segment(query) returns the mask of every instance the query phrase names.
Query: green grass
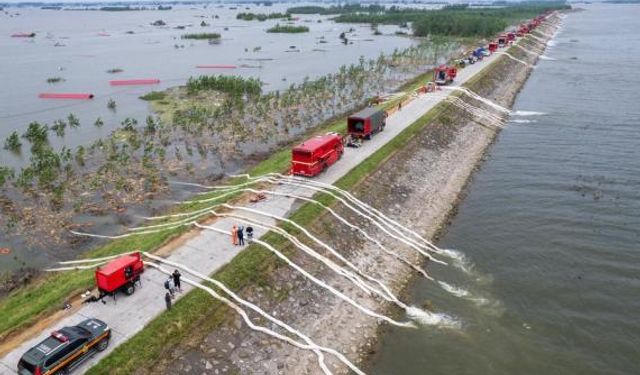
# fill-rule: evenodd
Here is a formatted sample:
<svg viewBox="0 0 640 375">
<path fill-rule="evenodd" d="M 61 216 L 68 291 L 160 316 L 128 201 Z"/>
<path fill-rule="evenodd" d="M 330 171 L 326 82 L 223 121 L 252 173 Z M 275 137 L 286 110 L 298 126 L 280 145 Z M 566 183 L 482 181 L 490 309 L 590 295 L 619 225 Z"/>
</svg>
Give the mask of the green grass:
<svg viewBox="0 0 640 375">
<path fill-rule="evenodd" d="M 0 320 L 0 339 L 31 325 L 40 317 L 51 313 L 59 309 L 65 300 L 94 286 L 93 275 L 89 270 L 68 273 L 52 274 L 46 274 L 28 285 L 18 289 L 0 300 L 0 316 L 8 318 Z M 134 250 L 139 250 L 151 252 L 182 233 L 186 232 L 187 228 L 178 228 L 170 231 L 143 235 L 111 241 L 83 254 L 81 258 L 92 258 L 116 254 Z M 260 175 L 272 172 L 278 172 L 283 173 L 288 171 L 290 160 L 290 149 L 288 147 L 274 153 L 271 157 L 260 162 L 248 171 L 251 175 Z M 346 126 L 346 115 L 337 119 L 331 120 L 315 128 L 311 134 L 321 134 L 330 131 L 343 133 Z M 408 92 L 415 89 L 427 80 L 431 78 L 432 72 L 428 71 L 402 86 L 401 90 Z M 185 212 L 200 208 L 206 207 L 207 204 L 184 204 L 169 210 L 173 212 Z M 381 106 L 385 108 L 395 107 L 400 98 Z M 231 180 L 224 182 L 231 184 L 236 181 Z M 213 193 L 201 198 L 212 197 Z"/>
<path fill-rule="evenodd" d="M 202 332 L 208 332 L 221 324 L 227 316 L 228 308 L 204 292 L 197 290 L 190 293 L 176 303 L 170 312 L 165 312 L 92 368 L 92 373 L 100 374 L 123 373 L 131 373 L 138 369 L 153 366 L 156 358 L 160 358 L 166 349 L 191 337 L 191 332 L 195 329 Z M 236 292 L 250 285 L 266 286 L 272 271 L 283 263 L 274 255 L 259 245 L 251 244 L 212 276 Z M 335 185 L 345 189 L 350 189 L 381 166 L 382 162 L 399 150 L 439 114 L 444 105 L 439 105 L 431 110 L 338 181 Z M 289 149 L 277 153 L 253 169 L 253 173 L 259 174 L 287 169 L 289 162 Z M 307 203 L 291 215 L 290 219 L 303 226 L 308 226 L 325 212 L 323 208 L 311 203 Z M 286 239 L 270 231 L 262 239 L 290 256 L 293 251 Z M 346 119 L 340 119 L 328 124 L 323 131 L 341 130 L 345 127 Z M 336 199 L 330 195 L 319 194 L 314 198 L 326 205 L 334 204 Z M 297 229 L 286 223 L 281 225 L 286 230 L 294 235 L 299 234 Z"/>
<path fill-rule="evenodd" d="M 96 373 L 105 373 L 117 367 L 121 368 L 122 373 L 132 372 L 138 364 L 151 364 L 164 347 L 182 340 L 195 324 L 203 325 L 203 330 L 220 323 L 225 315 L 224 310 L 203 291 L 193 291 L 180 300 L 171 312 L 162 314 L 151 322 L 148 327 L 137 334 L 97 365 Z M 46 274 L 28 285 L 13 292 L 0 301 L 0 339 L 31 325 L 39 318 L 60 309 L 64 301 L 94 285 L 93 275 L 90 270 L 56 274 Z M 215 274 L 216 278 L 236 290 L 253 283 L 264 283 L 269 272 L 279 263 L 267 250 L 251 245 Z M 168 231 L 110 241 L 86 253 L 81 257 L 92 258 L 116 254 L 132 250 L 153 251 L 188 230 L 185 226 Z M 434 116 L 435 108 L 361 164 L 336 184 L 343 188 L 348 188 L 374 170 L 377 165 L 418 131 Z M 290 151 L 288 147 L 277 152 L 248 171 L 251 175 L 259 175 L 271 172 L 285 172 L 289 169 Z M 292 219 L 302 224 L 309 223 L 322 212 L 316 205 L 306 205 L 292 215 Z M 316 128 L 315 133 L 324 133 L 328 131 L 345 131 L 346 116 L 328 122 Z M 412 91 L 431 77 L 432 72 L 426 72 L 403 86 L 402 91 Z M 193 203 L 173 208 L 170 212 L 184 212 L 200 208 L 206 205 Z M 269 233 L 263 239 L 278 246 L 285 243 L 277 234 Z M 332 203 L 330 196 L 322 196 L 318 199 L 326 204 Z M 383 105 L 386 109 L 397 105 L 397 100 Z M 232 184 L 236 181 L 225 181 Z"/>
<path fill-rule="evenodd" d="M 161 100 L 165 99 L 167 94 L 165 92 L 159 91 L 152 91 L 138 98 L 147 101 Z"/>
</svg>

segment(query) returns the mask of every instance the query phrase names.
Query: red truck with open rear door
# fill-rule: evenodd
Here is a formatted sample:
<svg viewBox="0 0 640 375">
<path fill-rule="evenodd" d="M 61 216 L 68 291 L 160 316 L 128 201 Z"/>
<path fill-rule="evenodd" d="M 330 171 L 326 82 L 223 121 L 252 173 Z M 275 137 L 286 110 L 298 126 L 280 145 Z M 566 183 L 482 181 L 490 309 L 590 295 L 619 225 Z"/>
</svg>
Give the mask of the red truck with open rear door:
<svg viewBox="0 0 640 375">
<path fill-rule="evenodd" d="M 384 110 L 374 107 L 369 107 L 348 117 L 347 122 L 347 134 L 353 139 L 370 139 L 373 134 L 383 131 L 386 125 L 386 115 Z"/>
<path fill-rule="evenodd" d="M 126 295 L 130 295 L 134 293 L 136 283 L 140 283 L 140 276 L 144 269 L 144 265 L 140 252 L 136 252 L 118 257 L 101 267 L 97 268 L 95 272 L 96 282 L 101 298 L 107 295 L 112 295 L 115 299 L 115 294 L 119 291 L 123 291 Z"/>
<path fill-rule="evenodd" d="M 344 151 L 344 147 L 342 138 L 339 134 L 333 133 L 314 137 L 293 148 L 292 152 L 291 173 L 295 175 L 299 175 L 309 177 L 313 177 L 319 174 L 340 159 Z"/>
<path fill-rule="evenodd" d="M 446 85 L 453 82 L 453 81 L 457 75 L 457 69 L 452 66 L 440 65 L 434 69 L 434 82 L 439 85 Z"/>
</svg>

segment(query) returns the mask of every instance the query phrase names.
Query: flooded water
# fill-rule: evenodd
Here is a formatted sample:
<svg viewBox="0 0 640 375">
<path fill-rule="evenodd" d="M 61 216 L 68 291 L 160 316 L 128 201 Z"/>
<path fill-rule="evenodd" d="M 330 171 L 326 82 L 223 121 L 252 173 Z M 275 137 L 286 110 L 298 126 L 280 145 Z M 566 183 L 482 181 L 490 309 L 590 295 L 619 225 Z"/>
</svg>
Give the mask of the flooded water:
<svg viewBox="0 0 640 375">
<path fill-rule="evenodd" d="M 394 35 L 397 26 L 380 26 L 383 35 L 375 36 L 368 25 L 335 24 L 328 16 L 300 15 L 294 24 L 308 26 L 311 32 L 298 34 L 267 33 L 266 30 L 283 20 L 245 21 L 235 19 L 238 12 L 271 13 L 284 13 L 292 4 L 282 4 L 267 7 L 253 5 L 183 5 L 167 11 L 128 11 L 122 12 L 46 10 L 31 8 L 5 8 L 0 15 L 0 166 L 21 167 L 28 163 L 30 156 L 26 146 L 20 155 L 1 149 L 6 137 L 14 131 L 21 135 L 32 120 L 51 125 L 57 119 L 66 119 L 71 112 L 82 122 L 80 128 L 68 131 L 64 138 L 50 136 L 49 141 L 54 149 L 83 147 L 100 138 L 106 138 L 127 117 L 137 119 L 141 125 L 150 113 L 149 104 L 138 97 L 148 92 L 184 84 L 189 77 L 205 74 L 230 74 L 260 78 L 265 84 L 264 91 L 287 89 L 292 84 L 336 72 L 343 65 L 356 64 L 360 58 L 375 59 L 382 53 L 390 55 L 396 48 L 402 50 L 415 44 L 411 39 Z M 69 258 L 94 244 L 89 242 L 80 247 L 29 245 L 26 236 L 3 236 L 4 227 L 0 231 L 0 248 L 11 248 L 11 255 L 0 255 L 0 273 L 24 266 L 43 267 L 60 258 Z M 139 217 L 149 215 L 154 208 L 164 207 L 191 194 L 188 188 L 174 187 L 167 195 L 141 206 L 129 206 L 126 213 L 115 215 L 78 215 L 77 221 L 91 223 L 94 231 L 106 234 L 116 234 L 122 223 L 140 221 Z M 37 98 L 42 92 L 80 92 L 96 95 L 93 100 L 49 100 Z M 109 80 L 158 78 L 161 84 L 132 87 L 110 86 Z M 206 41 L 180 39 L 185 33 L 215 32 L 222 35 L 219 43 L 211 44 Z M 235 69 L 198 69 L 195 65 L 234 65 Z M 36 32 L 36 38 L 13 38 L 11 34 Z M 351 43 L 344 45 L 338 35 L 353 28 L 347 35 Z M 92 125 L 99 116 L 104 122 L 104 127 L 98 128 Z M 110 98 L 116 102 L 116 111 L 106 108 Z M 51 84 L 46 79 L 60 76 L 64 81 Z M 151 26 L 157 19 L 165 22 L 167 26 Z M 116 68 L 124 71 L 113 74 L 106 71 Z"/>
<path fill-rule="evenodd" d="M 382 338 L 380 351 L 371 359 L 371 374 L 640 374 L 640 173 L 640 108 L 637 91 L 640 81 L 635 62 L 640 56 L 640 35 L 637 31 L 640 5 L 589 5 L 584 12 L 570 13 L 562 30 L 520 94 L 514 107 L 518 111 L 490 151 L 489 159 L 478 172 L 456 218 L 440 246 L 462 250 L 466 255 L 465 272 L 455 267 L 431 267 L 431 274 L 457 288 L 449 294 L 427 282 L 418 281 L 408 291 L 415 305 L 429 301 L 436 311 L 449 313 L 461 321 L 461 329 L 390 329 Z"/>
<path fill-rule="evenodd" d="M 3 85 L 0 96 L 0 144 L 15 129 L 21 134 L 32 120 L 50 124 L 57 119 L 65 119 L 72 112 L 79 118 L 83 126 L 67 134 L 64 140 L 52 139 L 53 146 L 75 148 L 107 135 L 127 116 L 142 121 L 150 113 L 147 103 L 137 98 L 147 92 L 184 84 L 189 77 L 204 74 L 230 74 L 258 77 L 265 82 L 265 91 L 283 89 L 294 83 L 300 83 L 306 77 L 314 78 L 337 71 L 340 66 L 357 62 L 361 55 L 368 59 L 413 45 L 411 39 L 394 36 L 395 26 L 381 27 L 385 35 L 375 36 L 368 25 L 335 24 L 327 16 L 303 15 L 294 23 L 310 27 L 310 33 L 292 34 L 265 33 L 268 28 L 283 20 L 245 21 L 235 19 L 238 12 L 270 13 L 283 12 L 293 4 L 279 4 L 269 7 L 252 5 L 214 6 L 179 6 L 169 11 L 139 11 L 117 12 L 93 11 L 66 11 L 8 8 L 0 16 L 0 81 Z M 95 99 L 87 101 L 39 99 L 38 94 L 45 92 L 78 92 L 95 94 Z M 128 87 L 108 85 L 111 79 L 157 78 L 162 82 L 158 85 Z M 184 33 L 216 32 L 222 35 L 220 43 L 212 45 L 202 40 L 181 40 Z M 2 151 L 0 155 L 0 165 L 22 165 L 29 155 L 18 156 Z M 195 65 L 218 65 L 236 65 L 237 69 L 197 69 Z M 345 45 L 339 39 L 340 32 L 356 29 L 349 37 L 353 44 Z M 35 32 L 36 38 L 11 38 L 12 33 Z M 105 126 L 99 130 L 92 125 L 98 116 L 104 120 Z M 52 84 L 47 83 L 47 78 L 60 77 L 66 81 Z M 107 109 L 109 99 L 116 100 L 116 111 Z M 122 73 L 110 74 L 106 71 L 114 68 L 123 69 Z M 167 26 L 151 26 L 157 20 L 163 20 Z M 184 25 L 184 30 L 175 28 Z"/>
</svg>

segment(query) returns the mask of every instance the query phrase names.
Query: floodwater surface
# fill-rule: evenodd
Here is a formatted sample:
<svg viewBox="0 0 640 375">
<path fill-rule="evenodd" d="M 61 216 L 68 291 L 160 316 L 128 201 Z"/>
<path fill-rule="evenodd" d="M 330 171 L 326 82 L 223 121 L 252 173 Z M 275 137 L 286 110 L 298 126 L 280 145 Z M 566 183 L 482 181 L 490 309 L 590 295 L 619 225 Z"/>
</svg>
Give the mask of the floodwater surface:
<svg viewBox="0 0 640 375">
<path fill-rule="evenodd" d="M 149 106 L 138 97 L 152 91 L 185 84 L 189 77 L 205 74 L 229 74 L 260 78 L 265 84 L 264 91 L 285 89 L 294 83 L 336 72 L 340 66 L 357 63 L 361 56 L 370 59 L 415 45 L 411 39 L 395 36 L 396 25 L 380 28 L 385 35 L 376 36 L 368 25 L 336 24 L 328 16 L 300 15 L 294 24 L 308 26 L 311 32 L 295 34 L 266 33 L 267 29 L 284 21 L 275 19 L 262 22 L 237 20 L 236 15 L 241 12 L 267 13 L 284 12 L 291 4 L 279 4 L 269 7 L 252 5 L 238 6 L 183 6 L 166 11 L 61 11 L 26 8 L 8 8 L 0 14 L 0 92 L 0 144 L 14 129 L 21 135 L 32 120 L 50 124 L 56 119 L 66 119 L 71 112 L 80 119 L 82 126 L 68 133 L 63 140 L 52 139 L 53 146 L 74 148 L 106 136 L 127 117 L 138 119 L 141 124 L 150 113 Z M 96 96 L 91 100 L 39 99 L 38 95 L 45 92 L 69 92 L 91 93 Z M 130 86 L 110 86 L 109 80 L 160 78 L 160 85 Z M 212 45 L 205 40 L 186 40 L 181 38 L 185 33 L 221 33 L 220 43 Z M 0 150 L 0 165 L 22 165 L 28 161 L 28 155 L 19 156 Z M 236 69 L 197 69 L 196 65 L 234 65 Z M 12 33 L 35 32 L 36 38 L 11 38 Z M 351 43 L 345 46 L 339 38 L 340 33 L 353 29 L 348 35 Z M 98 116 L 105 124 L 100 130 L 92 126 Z M 109 99 L 116 101 L 116 111 L 107 109 Z M 62 77 L 62 82 L 49 84 L 47 78 Z M 124 70 L 114 75 L 106 72 L 115 68 Z M 150 25 L 157 20 L 165 21 L 165 26 Z"/>
<path fill-rule="evenodd" d="M 461 329 L 425 327 L 416 330 L 391 328 L 382 335 L 380 351 L 371 359 L 371 374 L 582 374 L 639 374 L 640 368 L 640 102 L 637 92 L 640 82 L 635 62 L 640 58 L 639 5 L 589 5 L 585 11 L 568 14 L 564 25 L 515 102 L 516 113 L 491 150 L 440 247 L 458 249 L 466 254 L 465 271 L 455 267 L 429 267 L 433 276 L 448 283 L 449 294 L 434 284 L 420 280 L 409 288 L 409 297 L 416 306 L 428 302 L 436 311 L 447 313 L 460 321 Z"/>
</svg>

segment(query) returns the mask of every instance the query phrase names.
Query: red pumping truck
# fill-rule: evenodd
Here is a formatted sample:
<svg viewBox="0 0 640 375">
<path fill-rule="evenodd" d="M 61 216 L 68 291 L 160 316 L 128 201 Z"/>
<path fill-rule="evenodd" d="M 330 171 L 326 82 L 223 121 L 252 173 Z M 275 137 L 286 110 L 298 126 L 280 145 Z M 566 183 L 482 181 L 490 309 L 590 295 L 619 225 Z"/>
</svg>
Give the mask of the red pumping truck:
<svg viewBox="0 0 640 375">
<path fill-rule="evenodd" d="M 135 284 L 140 282 L 140 276 L 144 270 L 144 265 L 140 252 L 136 252 L 130 254 L 124 255 L 113 260 L 101 267 L 97 268 L 95 272 L 96 282 L 100 295 L 100 299 L 107 295 L 112 295 L 115 300 L 115 295 L 118 291 L 122 291 L 127 295 L 133 294 L 135 290 Z"/>
<path fill-rule="evenodd" d="M 386 125 L 386 115 L 384 110 L 373 107 L 369 107 L 349 116 L 347 120 L 347 130 L 348 136 L 352 139 L 365 139 L 369 140 L 375 133 L 382 132 Z"/>
<path fill-rule="evenodd" d="M 434 82 L 438 85 L 446 85 L 453 82 L 457 74 L 457 69 L 452 66 L 441 65 L 438 67 L 434 68 Z"/>
<path fill-rule="evenodd" d="M 313 177 L 319 174 L 340 159 L 344 151 L 344 147 L 342 137 L 334 132 L 328 134 L 314 137 L 293 148 L 292 153 L 291 170 L 291 174 L 309 177 Z"/>
</svg>

